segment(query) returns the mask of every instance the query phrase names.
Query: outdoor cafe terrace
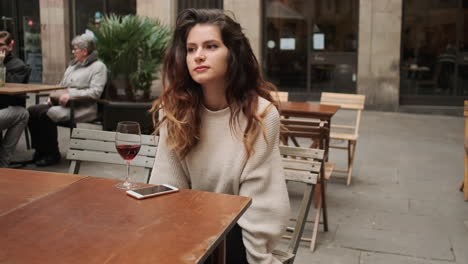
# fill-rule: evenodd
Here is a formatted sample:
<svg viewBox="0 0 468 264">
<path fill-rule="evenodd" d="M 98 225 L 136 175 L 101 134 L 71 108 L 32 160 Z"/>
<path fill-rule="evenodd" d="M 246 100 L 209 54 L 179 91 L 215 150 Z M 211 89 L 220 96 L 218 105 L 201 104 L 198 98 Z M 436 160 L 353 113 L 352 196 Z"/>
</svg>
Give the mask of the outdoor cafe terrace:
<svg viewBox="0 0 468 264">
<path fill-rule="evenodd" d="M 301 242 L 295 263 L 388 264 L 392 263 L 419 264 L 425 263 L 438 264 L 446 263 L 468 264 L 468 204 L 459 188 L 464 172 L 464 151 L 463 147 L 465 121 L 463 117 L 409 114 L 404 113 L 363 111 L 355 162 L 351 184 L 347 187 L 344 175 L 333 174 L 328 182 L 326 192 L 327 198 L 329 231 L 325 232 L 320 224 L 315 252 L 309 249 L 310 242 L 305 241 Z M 125 172 L 124 166 L 98 163 L 87 163 L 82 165 L 80 174 L 99 177 L 123 179 Z M 40 168 L 29 164 L 21 169 L 36 170 L 67 173 L 70 163 L 65 159 L 70 137 L 69 128 L 59 127 L 59 138 L 62 155 L 62 161 L 56 166 Z M 24 160 L 30 158 L 33 150 L 27 150 L 25 140 L 21 137 L 14 160 Z M 293 210 L 299 207 L 301 190 L 299 185 L 288 184 Z M 331 149 L 329 159 L 335 163 L 336 167 L 342 167 L 346 162 L 346 154 Z M 132 167 L 131 176 L 133 180 L 144 182 L 142 169 Z M 333 117 L 332 123 L 349 118 L 346 113 L 340 112 Z M 304 236 L 311 238 L 313 223 L 306 222 Z M 101 129 L 98 125 L 79 124 L 81 128 Z M 313 205 L 308 219 L 312 221 L 315 216 Z M 306 139 L 299 139 L 300 144 L 310 144 Z M 285 238 L 282 243 L 285 248 L 289 241 Z"/>
</svg>

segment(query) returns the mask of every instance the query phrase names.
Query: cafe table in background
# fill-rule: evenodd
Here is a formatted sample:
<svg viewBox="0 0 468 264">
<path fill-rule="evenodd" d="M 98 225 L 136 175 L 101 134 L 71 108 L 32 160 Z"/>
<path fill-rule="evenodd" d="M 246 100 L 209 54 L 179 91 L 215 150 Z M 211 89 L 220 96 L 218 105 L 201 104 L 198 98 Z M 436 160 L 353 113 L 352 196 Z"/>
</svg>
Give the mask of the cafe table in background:
<svg viewBox="0 0 468 264">
<path fill-rule="evenodd" d="M 12 83 L 6 83 L 4 87 L 0 87 L 0 94 L 10 95 L 14 95 L 30 93 L 36 93 L 44 91 L 49 91 L 67 88 L 59 85 L 34 84 L 30 84 Z"/>
</svg>

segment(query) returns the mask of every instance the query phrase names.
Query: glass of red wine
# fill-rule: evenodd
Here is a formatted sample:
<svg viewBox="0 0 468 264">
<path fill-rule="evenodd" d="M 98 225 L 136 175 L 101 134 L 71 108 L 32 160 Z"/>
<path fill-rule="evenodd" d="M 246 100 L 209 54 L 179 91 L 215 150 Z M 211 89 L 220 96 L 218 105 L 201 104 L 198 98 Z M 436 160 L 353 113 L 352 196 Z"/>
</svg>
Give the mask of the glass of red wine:
<svg viewBox="0 0 468 264">
<path fill-rule="evenodd" d="M 127 172 L 126 176 L 125 181 L 117 184 L 116 187 L 127 190 L 132 189 L 138 187 L 138 184 L 129 181 L 129 175 L 130 163 L 137 155 L 140 149 L 141 145 L 141 137 L 140 126 L 138 122 L 126 121 L 122 121 L 117 124 L 115 140 L 116 149 L 125 162 L 127 167 Z"/>
</svg>

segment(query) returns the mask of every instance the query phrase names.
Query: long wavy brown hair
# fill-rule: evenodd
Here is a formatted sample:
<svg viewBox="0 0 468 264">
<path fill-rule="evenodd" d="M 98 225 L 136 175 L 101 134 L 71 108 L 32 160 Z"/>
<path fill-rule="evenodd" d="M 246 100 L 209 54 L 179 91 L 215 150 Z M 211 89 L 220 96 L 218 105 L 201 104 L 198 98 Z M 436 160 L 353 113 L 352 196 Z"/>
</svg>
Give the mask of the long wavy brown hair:
<svg viewBox="0 0 468 264">
<path fill-rule="evenodd" d="M 201 121 L 200 110 L 203 99 L 203 88 L 190 77 L 186 62 L 186 40 L 189 32 L 196 24 L 214 24 L 220 29 L 223 43 L 229 49 L 225 95 L 231 112 L 230 123 L 230 128 L 235 134 L 240 132 L 239 119 L 241 111 L 247 119 L 247 124 L 243 132 L 243 141 L 247 154 L 247 158 L 254 154 L 253 145 L 260 132 L 264 135 L 263 119 L 271 106 L 261 113 L 257 113 L 259 96 L 269 100 L 274 106 L 278 105 L 269 92 L 276 89 L 273 84 L 267 82 L 262 78 L 259 66 L 251 47 L 249 41 L 243 33 L 240 24 L 235 21 L 221 10 L 215 9 L 185 9 L 179 14 L 171 43 L 166 52 L 162 72 L 162 79 L 163 91 L 159 98 L 153 102 L 151 110 L 156 134 L 163 124 L 167 124 L 168 135 L 167 140 L 168 145 L 182 160 L 200 140 L 200 125 Z M 160 109 L 164 111 L 164 116 L 159 123 L 157 118 Z"/>
</svg>

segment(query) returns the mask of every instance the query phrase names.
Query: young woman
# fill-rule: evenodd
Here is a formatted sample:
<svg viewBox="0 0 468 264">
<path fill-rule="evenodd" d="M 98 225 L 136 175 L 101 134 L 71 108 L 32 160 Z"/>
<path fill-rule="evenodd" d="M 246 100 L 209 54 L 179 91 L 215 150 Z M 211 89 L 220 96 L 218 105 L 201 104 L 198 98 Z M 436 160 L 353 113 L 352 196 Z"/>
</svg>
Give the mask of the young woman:
<svg viewBox="0 0 468 264">
<path fill-rule="evenodd" d="M 289 213 L 289 203 L 279 150 L 279 133 L 280 125 L 279 114 L 270 93 L 273 86 L 262 79 L 258 64 L 248 40 L 242 32 L 240 25 L 220 10 L 210 9 L 186 9 L 179 15 L 171 44 L 166 55 L 163 68 L 163 92 L 152 108 L 154 120 L 159 112 L 160 121 L 156 129 L 160 134 L 158 150 L 150 182 L 154 184 L 167 183 L 182 188 L 186 188 L 252 197 L 252 205 L 242 217 L 227 239 L 227 263 L 280 263 L 271 253 L 284 229 Z"/>
</svg>

